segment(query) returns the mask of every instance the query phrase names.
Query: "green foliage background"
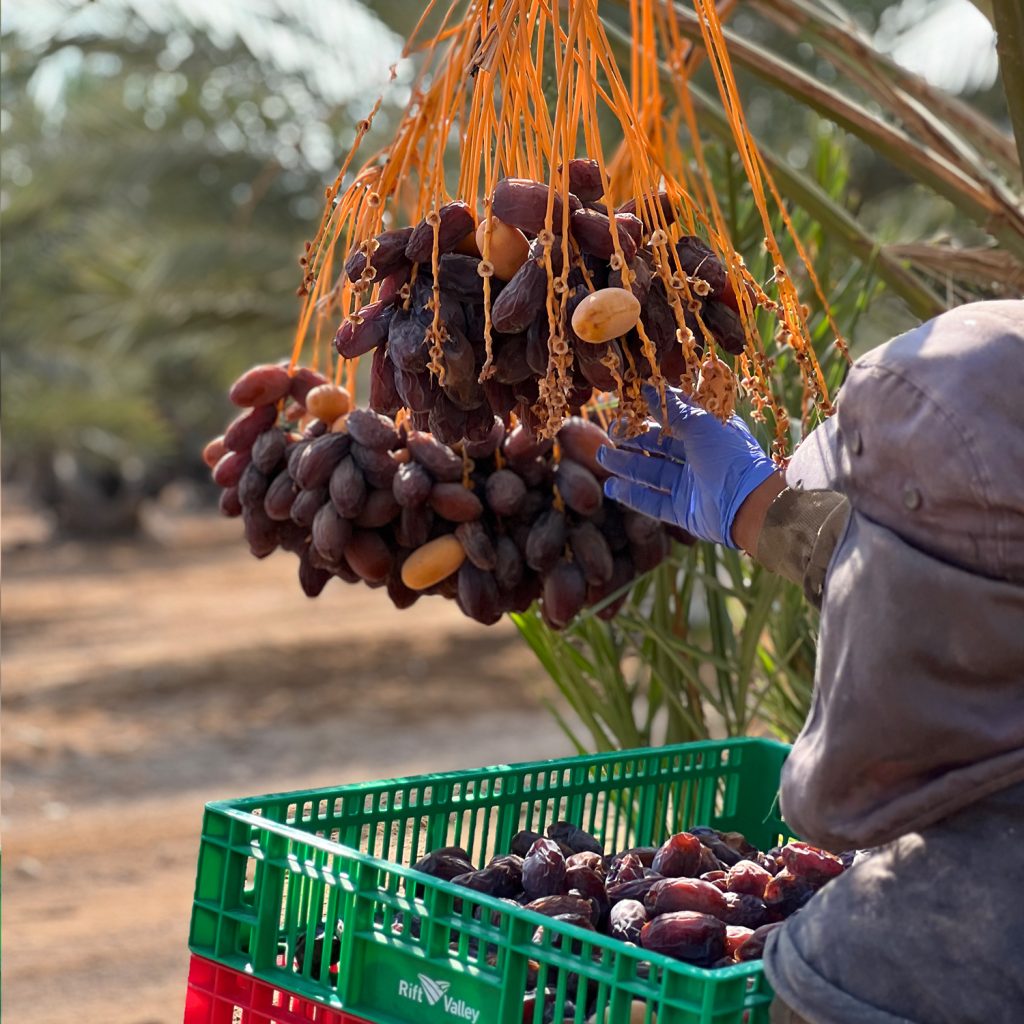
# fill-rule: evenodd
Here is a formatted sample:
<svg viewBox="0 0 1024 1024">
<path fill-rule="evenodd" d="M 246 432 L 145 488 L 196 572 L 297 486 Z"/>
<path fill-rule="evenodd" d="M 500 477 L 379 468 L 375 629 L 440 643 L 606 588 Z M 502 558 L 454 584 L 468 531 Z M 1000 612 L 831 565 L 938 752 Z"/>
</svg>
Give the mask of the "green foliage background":
<svg viewBox="0 0 1024 1024">
<path fill-rule="evenodd" d="M 204 442 L 221 430 L 230 410 L 224 396 L 228 385 L 247 365 L 287 355 L 297 310 L 298 256 L 321 214 L 323 187 L 398 56 L 401 41 L 368 12 L 358 11 L 383 63 L 378 67 L 363 43 L 333 49 L 317 36 L 317 24 L 288 21 L 289 3 L 262 5 L 259 13 L 215 33 L 169 5 L 154 25 L 152 5 L 123 3 L 96 15 L 85 5 L 42 1 L 6 18 L 3 40 L 3 274 L 2 365 L 5 473 L 31 479 L 42 498 L 56 497 L 55 477 L 70 459 L 86 474 L 130 479 L 149 489 L 176 475 L 206 475 L 198 456 Z M 364 61 L 333 77 L 310 72 L 294 55 L 310 60 Z M 401 84 L 392 96 L 404 100 Z"/>
</svg>

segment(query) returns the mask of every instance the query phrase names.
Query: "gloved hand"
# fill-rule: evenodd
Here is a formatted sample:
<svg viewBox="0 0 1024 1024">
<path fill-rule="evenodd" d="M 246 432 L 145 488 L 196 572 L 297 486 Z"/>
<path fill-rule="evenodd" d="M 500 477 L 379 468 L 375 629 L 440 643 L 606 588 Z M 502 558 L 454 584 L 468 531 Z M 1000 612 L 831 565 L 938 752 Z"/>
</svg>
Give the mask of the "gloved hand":
<svg viewBox="0 0 1024 1024">
<path fill-rule="evenodd" d="M 689 400 L 678 389 L 667 389 L 667 422 L 635 438 L 620 443 L 618 448 L 601 447 L 597 461 L 614 475 L 604 483 L 607 496 L 655 518 L 678 525 L 699 538 L 736 548 L 731 531 L 737 511 L 751 492 L 778 470 L 756 441 L 742 420 L 735 415 L 725 424 Z M 661 405 L 656 389 L 647 386 L 644 391 L 655 419 L 661 417 Z"/>
</svg>

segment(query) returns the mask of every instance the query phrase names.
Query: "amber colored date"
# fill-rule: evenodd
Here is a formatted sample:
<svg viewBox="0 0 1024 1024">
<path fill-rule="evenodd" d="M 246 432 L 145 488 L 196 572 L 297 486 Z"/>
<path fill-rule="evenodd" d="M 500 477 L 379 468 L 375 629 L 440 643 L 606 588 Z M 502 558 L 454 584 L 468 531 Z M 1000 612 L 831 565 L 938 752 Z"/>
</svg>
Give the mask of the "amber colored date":
<svg viewBox="0 0 1024 1024">
<path fill-rule="evenodd" d="M 257 406 L 237 417 L 227 429 L 222 440 L 224 448 L 237 452 L 249 451 L 259 436 L 273 426 L 277 419 L 276 405 L 271 404 Z"/>
<path fill-rule="evenodd" d="M 780 857 L 783 865 L 792 875 L 805 879 L 813 885 L 819 886 L 842 873 L 844 869 L 842 862 L 838 857 L 802 842 L 795 841 L 781 848 Z"/>
<path fill-rule="evenodd" d="M 732 892 L 759 897 L 763 897 L 765 888 L 773 877 L 767 870 L 750 860 L 741 860 L 729 869 L 727 877 L 727 888 Z"/>
<path fill-rule="evenodd" d="M 245 407 L 251 407 L 276 403 L 287 395 L 291 387 L 291 379 L 286 369 L 282 366 L 274 364 L 265 364 L 251 368 L 238 379 L 229 391 L 229 398 L 234 404 Z"/>
<path fill-rule="evenodd" d="M 222 488 L 232 487 L 238 485 L 243 474 L 251 460 L 249 451 L 237 452 L 227 451 L 219 460 L 213 468 L 212 476 L 215 483 Z"/>
<path fill-rule="evenodd" d="M 697 872 L 701 855 L 701 844 L 699 839 L 690 833 L 682 832 L 671 836 L 658 850 L 654 857 L 651 865 L 654 871 L 667 877 L 694 876 Z"/>
<path fill-rule="evenodd" d="M 305 407 L 308 395 L 311 390 L 329 382 L 321 373 L 308 367 L 296 367 L 292 375 L 289 393 L 289 397 L 294 401 Z"/>
<path fill-rule="evenodd" d="M 644 901 L 645 906 L 650 916 L 655 917 L 665 913 L 688 910 L 709 914 L 719 917 L 727 910 L 725 895 L 714 884 L 695 878 L 669 878 L 657 883 L 647 894 Z"/>
<path fill-rule="evenodd" d="M 798 910 L 813 896 L 817 886 L 806 878 L 793 875 L 788 869 L 784 869 L 766 885 L 763 898 L 770 911 L 781 917 L 786 917 Z"/>
<path fill-rule="evenodd" d="M 641 944 L 646 949 L 703 966 L 709 966 L 724 956 L 726 947 L 726 925 L 710 915 L 689 911 L 662 914 L 642 927 L 640 938 Z"/>
<path fill-rule="evenodd" d="M 747 927 L 727 925 L 726 930 L 726 955 L 735 958 L 740 947 L 754 934 L 754 930 Z"/>
<path fill-rule="evenodd" d="M 624 882 L 636 881 L 645 877 L 645 868 L 639 856 L 631 852 L 627 852 L 614 857 L 607 871 L 607 881 L 609 885 Z"/>
</svg>

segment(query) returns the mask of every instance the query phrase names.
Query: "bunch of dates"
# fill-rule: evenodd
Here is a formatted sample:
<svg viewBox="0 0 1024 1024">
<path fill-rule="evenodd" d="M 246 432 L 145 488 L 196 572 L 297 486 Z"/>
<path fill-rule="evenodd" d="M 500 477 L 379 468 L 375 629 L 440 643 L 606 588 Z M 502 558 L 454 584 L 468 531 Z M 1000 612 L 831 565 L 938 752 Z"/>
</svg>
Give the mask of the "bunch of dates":
<svg viewBox="0 0 1024 1024">
<path fill-rule="evenodd" d="M 231 388 L 230 399 L 246 409 L 203 453 L 217 484 L 223 488 L 219 507 L 226 516 L 241 516 L 252 555 L 263 559 L 279 547 L 299 556 L 299 580 L 307 596 L 316 597 L 332 577 L 386 589 L 395 606 L 407 609 L 424 593 L 454 599 L 466 616 L 485 624 L 495 624 L 506 611 L 524 611 L 538 598 L 544 619 L 554 628 L 563 628 L 585 607 L 597 605 L 601 617 L 614 616 L 634 578 L 658 565 L 669 552 L 670 535 L 691 543 L 693 538 L 605 498 L 595 452 L 609 437 L 597 424 L 580 417 L 568 419 L 554 441 L 537 439 L 521 425 L 507 432 L 503 421 L 491 414 L 489 429 L 480 440 L 451 447 L 430 434 L 368 409 L 352 409 L 348 391 L 308 369 L 269 364 L 249 369 Z"/>
<path fill-rule="evenodd" d="M 417 430 L 428 430 L 443 443 L 484 441 L 496 416 L 508 425 L 511 412 L 532 432 L 551 438 L 566 414 L 578 414 L 594 390 L 617 394 L 626 413 L 640 402 L 640 384 L 649 381 L 694 387 L 706 331 L 727 353 L 742 353 L 746 339 L 725 265 L 701 239 L 686 234 L 671 240 L 662 228 L 643 222 L 654 207 L 632 201 L 615 211 L 600 201 L 605 191 L 596 161 L 577 159 L 568 164 L 568 193 L 549 196 L 549 185 L 528 179 L 501 179 L 489 201 L 489 216 L 478 223 L 473 210 L 464 201 L 448 202 L 415 226 L 388 230 L 356 246 L 344 264 L 349 280 L 364 293 L 379 286 L 376 298 L 346 319 L 334 340 L 339 355 L 350 359 L 374 352 L 372 408 L 388 416 L 407 407 Z M 726 364 L 715 360 L 707 375 L 709 389 L 730 388 Z M 650 197 L 668 220 L 675 216 L 665 194 Z M 708 409 L 729 397 L 704 394 Z M 544 229 L 550 201 L 554 232 Z"/>
<path fill-rule="evenodd" d="M 546 916 L 702 967 L 719 969 L 761 957 L 767 935 L 807 903 L 815 893 L 852 863 L 854 854 L 835 855 L 798 841 L 761 853 L 740 834 L 700 826 L 671 836 L 660 846 L 637 847 L 609 855 L 597 839 L 568 821 L 557 821 L 543 834 L 523 830 L 512 839 L 510 853 L 496 856 L 482 869 L 476 868 L 463 848 L 447 847 L 429 853 L 413 865 L 418 871 L 516 904 Z M 536 988 L 540 962 L 532 962 L 524 1022 L 536 1021 L 536 1003 L 544 1002 L 543 1021 L 552 1021 L 557 971 L 548 967 L 544 992 Z M 596 995 L 584 978 L 568 972 L 560 1019 L 576 1019 L 578 1002 L 584 1001 L 584 1014 L 593 1014 Z M 541 927 L 533 941 L 544 940 Z"/>
</svg>

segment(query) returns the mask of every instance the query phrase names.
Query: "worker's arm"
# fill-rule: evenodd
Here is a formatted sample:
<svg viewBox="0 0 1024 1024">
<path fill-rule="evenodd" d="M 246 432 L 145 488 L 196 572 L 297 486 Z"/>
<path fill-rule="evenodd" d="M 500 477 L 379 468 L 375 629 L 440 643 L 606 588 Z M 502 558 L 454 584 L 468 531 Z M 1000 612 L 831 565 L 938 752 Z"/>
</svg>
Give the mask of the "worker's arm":
<svg viewBox="0 0 1024 1024">
<path fill-rule="evenodd" d="M 785 487 L 774 499 L 764 515 L 762 526 L 754 536 L 754 548 L 743 548 L 768 569 L 802 586 L 808 599 L 820 608 L 827 569 L 833 552 L 846 526 L 850 512 L 849 500 L 840 493 L 828 490 L 796 490 Z"/>
<path fill-rule="evenodd" d="M 747 551 L 766 567 L 803 586 L 809 599 L 820 604 L 825 569 L 848 517 L 848 504 L 842 495 L 829 491 L 795 491 L 787 488 L 784 477 L 737 416 L 725 424 L 688 400 L 681 392 L 670 389 L 667 396 L 667 419 L 639 437 L 598 453 L 600 462 L 615 475 L 605 483 L 607 495 L 651 516 L 677 524 L 697 537 Z M 661 416 L 661 402 L 652 388 L 647 392 L 654 416 Z"/>
</svg>

